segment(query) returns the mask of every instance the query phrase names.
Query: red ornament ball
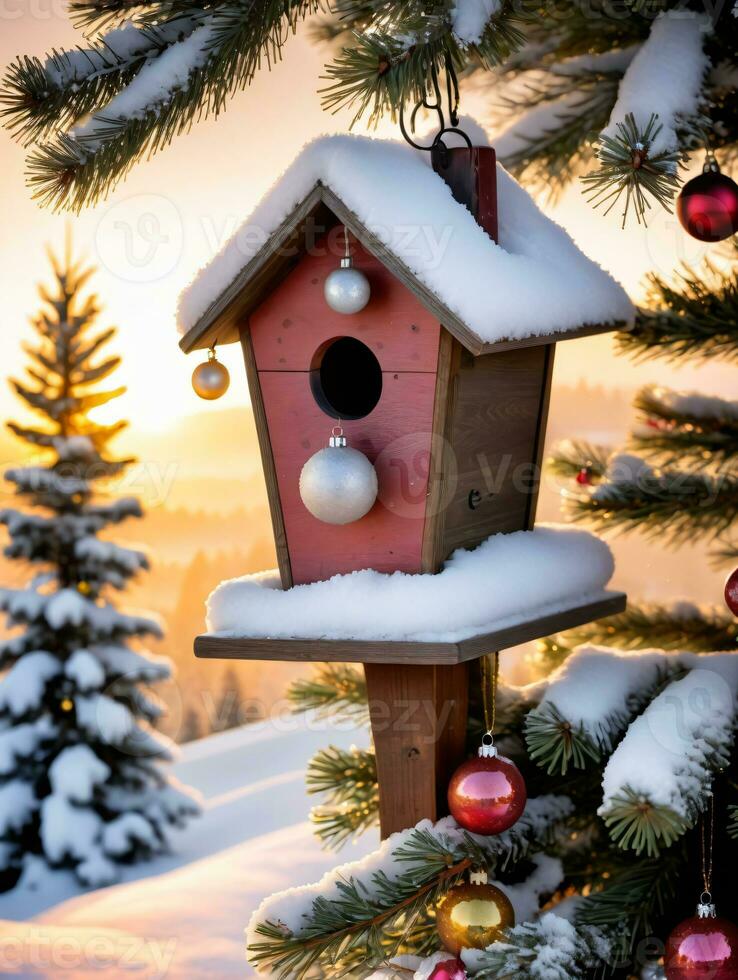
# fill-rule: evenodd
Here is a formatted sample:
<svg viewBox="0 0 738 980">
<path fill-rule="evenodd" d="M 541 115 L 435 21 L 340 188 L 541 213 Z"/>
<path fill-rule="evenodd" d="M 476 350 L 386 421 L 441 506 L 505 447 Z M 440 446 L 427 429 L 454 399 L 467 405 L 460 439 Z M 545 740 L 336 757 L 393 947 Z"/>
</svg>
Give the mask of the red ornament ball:
<svg viewBox="0 0 738 980">
<path fill-rule="evenodd" d="M 470 832 L 487 836 L 499 834 L 515 824 L 525 809 L 527 794 L 525 783 L 516 765 L 510 760 L 501 756 L 473 758 L 462 764 L 453 775 L 448 790 L 448 801 L 451 814 L 459 825 Z"/>
<path fill-rule="evenodd" d="M 736 980 L 738 976 L 738 927 L 725 918 L 693 917 L 682 922 L 671 934 L 667 942 L 664 963 L 667 980 Z"/>
<path fill-rule="evenodd" d="M 462 962 L 458 959 L 455 959 L 442 962 L 436 965 L 429 977 L 429 980 L 467 980 L 467 974 Z"/>
<path fill-rule="evenodd" d="M 584 467 L 580 469 L 575 478 L 577 484 L 582 485 L 591 485 L 592 482 L 590 469 L 588 467 Z"/>
<path fill-rule="evenodd" d="M 734 616 L 738 616 L 738 568 L 736 568 L 728 577 L 725 583 L 724 595 L 726 604 Z"/>
<path fill-rule="evenodd" d="M 706 164 L 704 172 L 686 183 L 679 194 L 676 204 L 676 212 L 680 222 L 686 231 L 695 238 L 704 242 L 716 242 L 729 238 L 738 231 L 738 186 L 730 177 L 721 173 L 716 163 L 712 161 Z"/>
</svg>

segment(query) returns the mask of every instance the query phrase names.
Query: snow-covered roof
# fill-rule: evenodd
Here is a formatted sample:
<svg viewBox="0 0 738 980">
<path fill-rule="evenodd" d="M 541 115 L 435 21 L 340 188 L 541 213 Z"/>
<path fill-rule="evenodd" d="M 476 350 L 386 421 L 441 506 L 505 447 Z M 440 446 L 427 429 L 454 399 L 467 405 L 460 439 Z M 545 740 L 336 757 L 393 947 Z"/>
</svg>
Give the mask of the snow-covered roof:
<svg viewBox="0 0 738 980">
<path fill-rule="evenodd" d="M 431 293 L 448 329 L 477 354 L 496 343 L 601 330 L 631 321 L 634 309 L 621 285 L 583 254 L 563 229 L 544 215 L 523 188 L 501 166 L 497 166 L 499 243 L 493 241 L 430 166 L 429 155 L 396 141 L 341 135 L 318 138 L 306 146 L 216 257 L 196 277 L 179 298 L 178 323 L 185 351 L 237 338 L 235 319 L 247 313 L 242 296 L 249 291 L 252 309 L 291 265 L 276 246 L 319 207 L 330 209 L 368 249 L 386 262 L 389 257 L 407 273 L 403 278 L 423 303 Z"/>
</svg>

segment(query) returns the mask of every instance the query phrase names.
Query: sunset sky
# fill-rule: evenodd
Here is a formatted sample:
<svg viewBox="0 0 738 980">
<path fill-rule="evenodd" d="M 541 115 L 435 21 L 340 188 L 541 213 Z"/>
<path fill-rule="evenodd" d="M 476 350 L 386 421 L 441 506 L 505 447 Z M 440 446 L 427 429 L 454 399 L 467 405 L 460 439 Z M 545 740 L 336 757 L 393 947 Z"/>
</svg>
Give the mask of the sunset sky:
<svg viewBox="0 0 738 980">
<path fill-rule="evenodd" d="M 76 244 L 101 267 L 94 282 L 106 305 L 105 319 L 121 327 L 117 345 L 125 357 L 120 379 L 130 388 L 125 400 L 117 405 L 139 429 L 161 430 L 180 416 L 207 409 L 191 391 L 189 376 L 201 355 L 183 356 L 177 346 L 174 318 L 177 295 L 198 268 L 212 257 L 306 140 L 319 132 L 347 130 L 348 118 L 323 113 L 317 92 L 324 53 L 299 36 L 288 41 L 284 62 L 270 73 L 264 71 L 249 91 L 240 94 L 221 118 L 202 123 L 148 162 L 138 166 L 108 200 L 74 218 L 38 209 L 24 185 L 24 152 L 4 131 L 0 133 L 0 206 L 3 219 L 0 258 L 2 272 L 3 328 L 0 337 L 0 356 L 8 374 L 22 367 L 21 340 L 30 336 L 26 318 L 37 306 L 35 283 L 47 274 L 44 244 L 62 244 L 65 222 L 72 220 Z M 648 227 L 620 231 L 617 214 L 605 217 L 589 208 L 578 187 L 572 187 L 555 209 L 546 207 L 569 231 L 588 254 L 614 273 L 638 299 L 643 273 L 655 266 L 668 275 L 679 259 L 698 260 L 702 249 L 682 232 L 673 216 L 660 212 Z M 623 359 L 613 360 L 608 337 L 559 345 L 556 380 L 571 383 L 583 378 L 592 383 L 631 387 L 652 379 L 727 395 L 734 381 L 728 367 L 673 370 L 660 363 L 638 367 Z M 0 61 L 6 65 L 17 53 L 43 55 L 47 50 L 84 42 L 68 21 L 61 0 L 11 0 L 0 10 Z M 245 404 L 248 398 L 238 349 L 232 347 L 221 352 L 235 379 L 221 407 Z M 4 417 L 18 410 L 9 391 L 0 387 L 0 405 Z M 485 99 L 475 95 L 461 104 L 468 111 L 485 110 Z M 382 132 L 392 134 L 395 128 L 388 122 Z"/>
</svg>

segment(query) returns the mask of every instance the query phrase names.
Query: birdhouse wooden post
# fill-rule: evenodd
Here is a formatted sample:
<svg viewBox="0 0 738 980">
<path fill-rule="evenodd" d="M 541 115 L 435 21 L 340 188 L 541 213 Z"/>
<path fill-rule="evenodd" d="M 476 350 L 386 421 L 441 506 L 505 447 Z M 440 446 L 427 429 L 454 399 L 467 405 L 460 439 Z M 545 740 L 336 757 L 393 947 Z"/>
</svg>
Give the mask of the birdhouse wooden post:
<svg viewBox="0 0 738 980">
<path fill-rule="evenodd" d="M 429 186 L 428 221 L 439 245 L 433 265 L 426 252 L 417 260 L 398 238 L 421 230 L 416 211 L 403 212 L 402 175 L 387 171 L 385 187 L 369 186 L 373 172 L 356 173 L 357 187 L 334 173 L 335 153 L 345 153 L 344 167 L 377 152 L 378 141 L 329 138 L 307 149 L 304 163 L 284 177 L 253 217 L 262 239 L 242 253 L 232 243 L 187 295 L 180 313 L 186 329 L 180 346 L 187 352 L 235 341 L 241 342 L 269 498 L 283 589 L 367 568 L 381 572 L 436 573 L 455 549 L 472 549 L 496 533 L 530 530 L 534 524 L 556 341 L 614 329 L 614 321 L 561 322 L 561 328 L 502 329 L 487 338 L 470 324 L 461 292 L 488 288 L 453 252 L 461 235 L 467 249 L 470 234 L 493 263 L 508 261 L 498 241 L 497 177 L 494 151 L 488 147 L 453 149 L 434 162 L 435 174 L 406 147 L 419 185 Z M 310 661 L 351 661 L 364 663 L 379 777 L 382 835 L 444 814 L 448 779 L 464 754 L 470 662 L 483 655 L 622 610 L 625 596 L 612 593 L 556 611 L 532 609 L 515 623 L 455 641 L 325 639 L 205 634 L 195 641 L 199 657 Z M 376 473 L 377 502 L 360 518 L 338 525 L 316 517 L 301 485 L 303 469 L 338 425 L 349 446 L 369 459 Z M 352 313 L 340 306 L 354 295 L 331 299 L 325 287 L 349 242 L 351 272 L 360 271 L 369 285 L 360 311 Z M 372 211 L 372 200 L 386 192 L 397 201 L 392 235 Z M 434 201 L 446 219 L 433 226 Z M 491 292 L 488 306 L 511 301 Z"/>
</svg>

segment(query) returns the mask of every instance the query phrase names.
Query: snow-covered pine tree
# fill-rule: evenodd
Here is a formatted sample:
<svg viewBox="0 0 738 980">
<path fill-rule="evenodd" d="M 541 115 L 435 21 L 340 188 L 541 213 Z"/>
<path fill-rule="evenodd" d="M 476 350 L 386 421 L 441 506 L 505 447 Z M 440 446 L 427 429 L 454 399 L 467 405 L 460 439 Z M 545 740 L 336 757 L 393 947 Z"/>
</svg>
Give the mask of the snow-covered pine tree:
<svg viewBox="0 0 738 980">
<path fill-rule="evenodd" d="M 622 6 L 566 0 L 553 6 L 500 0 L 408 0 L 390 5 L 383 0 L 338 0 L 327 17 L 319 0 L 265 0 L 261 3 L 140 0 L 70 0 L 71 16 L 91 40 L 78 49 L 52 52 L 47 58 L 21 57 L 7 71 L 2 96 L 6 126 L 29 150 L 28 182 L 42 203 L 76 210 L 104 196 L 137 163 L 206 116 L 220 114 L 233 94 L 251 83 L 259 67 L 281 58 L 287 37 L 306 20 L 317 37 L 334 40 L 338 51 L 326 67 L 325 109 L 347 108 L 369 122 L 407 110 L 440 88 L 454 100 L 459 87 L 471 73 L 493 82 L 497 101 L 509 122 L 497 148 L 504 163 L 551 183 L 566 181 L 584 165 L 595 166 L 586 183 L 595 199 L 632 207 L 640 219 L 655 201 L 668 206 L 680 183 L 678 167 L 685 154 L 708 141 L 718 151 L 734 146 L 738 132 L 733 66 L 738 46 L 738 18 L 732 17 L 732 2 L 706 7 L 695 0 L 664 0 L 656 5 L 629 0 Z"/>
<path fill-rule="evenodd" d="M 627 445 L 620 450 L 568 441 L 556 447 L 551 463 L 553 471 L 572 481 L 565 487 L 565 509 L 569 518 L 601 530 L 639 531 L 662 544 L 675 546 L 701 539 L 709 544 L 715 563 L 732 569 L 738 561 L 738 539 L 734 536 L 738 509 L 738 402 L 693 392 L 677 392 L 653 384 L 642 389 L 635 398 L 637 420 Z M 671 283 L 656 275 L 650 277 L 649 304 L 640 310 L 634 330 L 617 336 L 620 351 L 641 361 L 658 357 L 695 363 L 718 360 L 734 362 L 738 354 L 738 243 L 721 248 L 698 270 L 684 268 Z M 657 604 L 631 601 L 626 612 L 543 642 L 540 656 L 549 662 L 560 662 L 577 643 L 598 642 L 626 649 L 657 645 L 667 648 L 697 651 L 738 650 L 738 622 L 717 597 L 714 606 L 701 606 L 681 599 Z"/>
<path fill-rule="evenodd" d="M 13 630 L 0 647 L 0 863 L 7 885 L 25 871 L 32 876 L 41 862 L 52 868 L 71 868 L 85 885 L 100 886 L 116 879 L 118 865 L 144 859 L 166 848 L 169 827 L 179 826 L 200 808 L 192 795 L 166 776 L 159 763 L 172 757 L 170 743 L 153 729 L 161 708 L 146 686 L 170 676 L 170 663 L 130 644 L 139 637 L 159 634 L 160 626 L 150 618 L 118 611 L 113 596 L 148 565 L 146 556 L 99 536 L 106 528 L 143 513 L 136 498 L 102 495 L 105 485 L 120 475 L 133 460 L 113 457 L 108 445 L 127 423 L 94 421 L 92 411 L 122 394 L 122 387 L 100 388 L 98 384 L 114 372 L 121 358 L 101 353 L 115 329 L 95 329 L 99 301 L 86 287 L 93 269 L 73 260 L 69 243 L 61 263 L 52 256 L 55 288 L 39 290 L 44 306 L 32 323 L 38 339 L 29 349 L 28 379 L 11 383 L 14 391 L 42 424 L 9 423 L 11 431 L 35 453 L 32 463 L 11 469 L 4 475 L 30 509 L 5 509 L 0 514 L 9 536 L 5 556 L 28 565 L 30 577 L 25 587 L 0 589 L 0 606 Z"/>
</svg>

